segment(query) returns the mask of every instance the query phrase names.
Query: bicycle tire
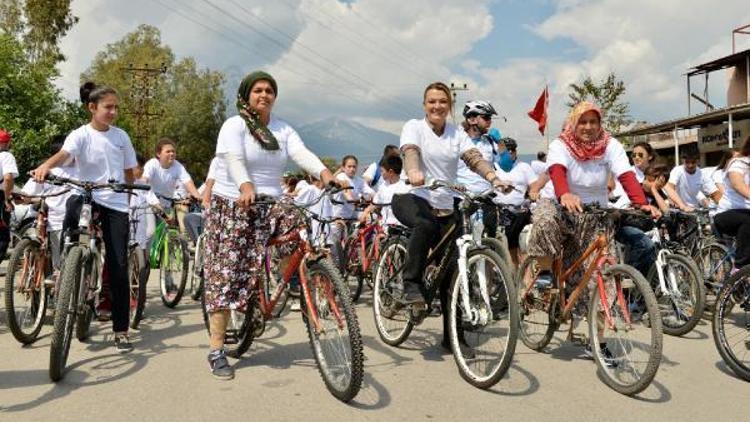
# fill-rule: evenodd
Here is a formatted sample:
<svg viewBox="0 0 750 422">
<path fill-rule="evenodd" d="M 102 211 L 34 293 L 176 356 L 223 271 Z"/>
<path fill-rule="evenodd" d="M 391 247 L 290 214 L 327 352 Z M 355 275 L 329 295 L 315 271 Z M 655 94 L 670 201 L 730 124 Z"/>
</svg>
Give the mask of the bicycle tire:
<svg viewBox="0 0 750 422">
<path fill-rule="evenodd" d="M 529 348 L 536 351 L 541 351 L 550 343 L 560 323 L 555 316 L 558 310 L 558 296 L 547 290 L 538 289 L 535 285 L 530 288 L 525 297 L 520 297 L 526 289 L 526 284 L 524 277 L 527 271 L 535 271 L 531 266 L 535 263 L 536 258 L 529 256 L 522 263 L 516 276 L 516 291 L 519 316 L 519 336 L 522 342 Z M 541 335 L 532 335 L 531 328 L 538 325 L 546 327 Z M 534 322 L 529 321 L 533 311 L 539 311 L 539 322 Z"/>
<path fill-rule="evenodd" d="M 402 270 L 403 264 L 407 251 L 407 240 L 401 236 L 397 236 L 386 241 L 383 246 L 381 255 L 376 269 L 373 293 L 373 316 L 375 325 L 381 340 L 388 345 L 396 347 L 405 342 L 413 329 L 414 324 L 408 313 L 408 307 L 399 304 L 395 296 L 399 294 L 398 290 L 404 291 L 399 276 L 393 274 L 394 271 Z M 388 327 L 392 320 L 395 327 L 392 332 Z"/>
<path fill-rule="evenodd" d="M 630 346 L 630 350 L 623 350 L 624 358 L 613 357 L 619 352 L 618 348 L 625 349 L 622 339 L 618 338 L 613 344 L 614 352 L 609 348 L 610 343 L 605 341 L 606 337 L 600 339 L 599 328 L 596 322 L 601 314 L 597 305 L 601 303 L 598 285 L 590 293 L 588 321 L 590 342 L 591 349 L 600 375 L 604 383 L 614 390 L 622 394 L 631 396 L 639 393 L 648 387 L 654 378 L 658 370 L 662 354 L 663 338 L 662 325 L 655 294 L 641 273 L 629 265 L 619 264 L 606 267 L 601 271 L 602 277 L 607 278 L 621 276 L 619 284 L 623 292 L 617 292 L 617 296 L 621 295 L 627 302 L 630 318 L 630 324 L 620 324 L 614 332 L 618 334 L 632 332 L 634 323 L 642 322 L 643 329 L 638 332 L 648 332 L 648 344 L 644 341 L 640 342 L 638 349 Z M 643 351 L 648 354 L 644 370 L 622 370 L 620 362 L 638 351 Z M 619 377 L 641 373 L 639 378 L 631 382 L 620 381 Z M 614 317 L 617 310 L 622 314 L 621 307 L 616 306 L 617 299 L 613 297 L 610 312 Z M 606 357 L 599 345 L 605 343 L 612 357 Z M 638 292 L 631 292 L 624 289 L 637 288 Z M 617 362 L 614 367 L 608 366 L 608 362 Z M 636 297 L 636 301 L 628 300 L 632 297 Z M 642 316 L 648 317 L 646 321 Z M 642 312 L 639 316 L 638 311 Z"/>
<path fill-rule="evenodd" d="M 471 308 L 480 315 L 484 315 L 485 320 L 475 324 L 464 323 L 459 314 L 460 298 L 462 293 L 457 270 L 452 282 L 449 301 L 449 337 L 454 359 L 461 377 L 470 384 L 481 389 L 487 389 L 495 385 L 507 372 L 513 360 L 519 329 L 519 315 L 515 303 L 516 293 L 513 279 L 506 278 L 507 268 L 503 268 L 506 264 L 499 255 L 489 249 L 474 249 L 467 254 L 467 267 L 469 279 L 470 300 L 478 299 L 480 306 Z M 492 322 L 507 320 L 507 339 L 501 347 L 503 349 L 498 361 L 489 363 L 490 369 L 481 374 L 470 368 L 471 364 L 493 360 L 488 355 L 499 353 L 499 349 L 487 351 L 479 350 L 475 353 L 475 348 L 468 344 L 467 335 L 478 330 L 484 331 Z M 495 265 L 495 274 L 490 273 L 490 282 L 499 278 L 500 282 L 487 285 L 488 295 L 491 296 L 489 310 L 475 285 L 472 268 L 481 257 Z M 492 328 L 491 338 L 501 335 L 505 328 Z M 471 352 L 473 356 L 465 356 L 463 345 L 472 348 Z M 491 340 L 476 342 L 484 349 Z M 503 314 L 507 315 L 507 319 L 502 317 Z"/>
<path fill-rule="evenodd" d="M 253 294 L 247 304 L 246 312 L 230 311 L 228 325 L 225 334 L 224 348 L 227 355 L 238 360 L 250 348 L 255 337 L 255 332 L 252 315 L 259 312 L 257 300 Z M 205 295 L 201 295 L 201 306 L 203 317 L 205 327 L 209 336 L 211 335 L 209 316 L 206 306 Z M 236 328 L 238 324 L 240 328 Z"/>
<path fill-rule="evenodd" d="M 342 385 L 336 385 L 330 364 L 331 357 L 326 356 L 320 336 L 332 332 L 342 333 L 341 327 L 324 328 L 320 333 L 316 333 L 315 328 L 307 316 L 309 311 L 307 304 L 302 300 L 306 311 L 301 314 L 306 325 L 311 347 L 321 376 L 329 392 L 340 401 L 346 403 L 352 400 L 358 393 L 361 387 L 363 379 L 363 365 L 364 359 L 363 348 L 359 325 L 355 311 L 348 293 L 348 286 L 344 283 L 332 262 L 326 259 L 321 259 L 308 266 L 307 273 L 307 281 L 312 303 L 315 307 L 322 326 L 327 315 L 335 319 L 337 315 L 336 311 L 331 311 L 331 302 L 335 303 L 343 319 L 338 322 L 346 323 L 346 335 L 338 338 L 346 337 L 349 345 L 343 344 L 340 352 L 344 352 L 344 360 L 348 360 L 348 372 L 343 374 L 345 381 Z M 328 281 L 320 282 L 321 278 Z"/>
<path fill-rule="evenodd" d="M 703 246 L 693 259 L 700 272 L 706 288 L 707 296 L 709 293 L 713 296 L 717 295 L 725 279 L 727 279 L 734 265 L 734 260 L 731 256 L 729 259 L 724 259 L 729 253 L 729 249 L 724 245 L 716 241 L 711 241 Z"/>
<path fill-rule="evenodd" d="M 730 277 L 724 284 L 718 294 L 712 321 L 712 330 L 715 345 L 722 359 L 738 377 L 750 383 L 750 361 L 741 361 L 732 350 L 731 346 L 728 342 L 728 338 L 736 335 L 728 336 L 726 323 L 729 319 L 728 314 L 739 305 L 744 311 L 744 317 L 735 322 L 745 333 L 744 345 L 746 349 L 750 343 L 750 332 L 747 328 L 750 323 L 750 290 L 747 283 L 750 278 L 750 266 L 745 266 Z M 738 296 L 740 292 L 744 297 Z"/>
<path fill-rule="evenodd" d="M 705 308 L 706 294 L 706 289 L 699 271 L 690 257 L 679 254 L 668 254 L 666 257 L 667 264 L 665 270 L 670 267 L 669 262 L 673 262 L 687 270 L 688 280 L 681 279 L 678 283 L 687 283 L 686 287 L 678 289 L 689 294 L 695 299 L 691 306 L 687 304 L 693 310 L 686 320 L 679 317 L 683 312 L 676 311 L 674 301 L 668 295 L 664 295 L 661 291 L 655 263 L 649 271 L 647 278 L 654 290 L 660 310 L 665 309 L 661 314 L 663 332 L 668 335 L 675 336 L 681 336 L 686 334 L 693 330 L 703 316 Z M 673 321 L 680 321 L 674 324 Z"/>
<path fill-rule="evenodd" d="M 131 248 L 128 258 L 128 262 L 130 289 L 130 328 L 137 329 L 143 317 L 145 308 L 147 284 L 149 270 L 143 250 L 136 246 Z"/>
<path fill-rule="evenodd" d="M 22 239 L 16 246 L 8 262 L 5 283 L 5 305 L 7 325 L 16 340 L 25 345 L 31 344 L 36 341 L 43 325 L 47 306 L 47 291 L 46 286 L 43 281 L 40 289 L 30 289 L 29 284 L 34 282 L 34 278 L 38 270 L 36 266 L 44 263 L 38 261 L 42 256 L 39 242 L 31 239 Z M 17 274 L 25 263 L 29 269 L 25 274 L 27 279 L 22 281 L 26 290 L 32 290 L 31 296 L 27 296 L 27 301 L 31 314 L 34 315 L 33 323 L 29 329 L 24 329 L 17 316 L 16 305 L 21 305 L 16 303 L 15 293 L 18 285 L 15 280 Z M 20 275 L 24 275 L 23 271 Z"/>
<path fill-rule="evenodd" d="M 189 269 L 189 253 L 186 241 L 174 230 L 171 228 L 167 234 L 168 238 L 165 244 L 165 256 L 162 260 L 159 267 L 160 295 L 162 301 L 165 306 L 169 308 L 175 308 L 179 303 L 185 291 Z M 175 286 L 176 290 L 172 296 L 171 290 L 167 284 L 167 272 L 177 272 L 171 270 L 180 268 L 180 273 Z M 169 278 L 175 283 L 173 274 Z M 173 258 L 176 262 L 172 262 Z M 169 269 L 164 268 L 169 266 Z"/>
<path fill-rule="evenodd" d="M 80 287 L 83 253 L 83 246 L 73 246 L 67 253 L 61 274 L 61 279 L 58 284 L 60 288 L 57 294 L 56 310 L 54 314 L 53 327 L 51 338 L 49 373 L 50 379 L 54 382 L 61 380 L 64 376 L 78 308 L 77 300 Z"/>
<path fill-rule="evenodd" d="M 90 327 L 95 314 L 95 298 L 88 298 L 88 286 L 96 285 L 96 283 L 90 282 L 81 282 L 82 290 L 79 291 L 79 314 L 76 320 L 76 337 L 80 342 L 84 342 L 88 338 L 90 331 Z M 101 273 L 98 260 L 89 254 L 89 263 L 84 262 L 83 271 L 83 277 L 101 277 Z"/>
<path fill-rule="evenodd" d="M 351 298 L 353 303 L 357 302 L 363 290 L 363 279 L 361 265 L 361 258 L 359 248 L 359 242 L 357 237 L 350 237 L 347 241 L 344 250 L 342 251 L 345 261 L 343 267 L 342 278 L 349 289 Z M 351 281 L 353 276 L 355 281 Z"/>
<path fill-rule="evenodd" d="M 193 264 L 190 272 L 191 280 L 191 298 L 196 301 L 199 301 L 202 294 L 204 280 L 203 269 L 203 235 L 201 235 L 196 242 L 194 255 L 192 260 Z"/>
</svg>

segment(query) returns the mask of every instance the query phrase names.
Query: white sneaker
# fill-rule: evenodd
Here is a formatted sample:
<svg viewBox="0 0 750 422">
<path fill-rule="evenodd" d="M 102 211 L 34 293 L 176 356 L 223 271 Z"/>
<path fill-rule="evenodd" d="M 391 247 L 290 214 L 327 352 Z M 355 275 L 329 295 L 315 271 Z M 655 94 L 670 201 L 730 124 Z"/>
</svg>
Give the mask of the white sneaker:
<svg viewBox="0 0 750 422">
<path fill-rule="evenodd" d="M 297 312 L 301 311 L 301 309 L 300 302 L 297 300 L 293 300 L 290 307 L 291 311 Z"/>
</svg>

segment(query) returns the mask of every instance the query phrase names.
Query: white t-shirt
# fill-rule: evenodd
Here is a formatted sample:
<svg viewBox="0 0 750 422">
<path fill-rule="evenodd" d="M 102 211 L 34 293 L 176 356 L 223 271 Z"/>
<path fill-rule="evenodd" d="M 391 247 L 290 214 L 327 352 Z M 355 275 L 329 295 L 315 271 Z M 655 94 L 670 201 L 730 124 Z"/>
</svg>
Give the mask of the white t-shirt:
<svg viewBox="0 0 750 422">
<path fill-rule="evenodd" d="M 152 190 L 147 191 L 137 190 L 130 197 L 130 210 L 129 217 L 131 222 L 137 220 L 135 227 L 135 233 L 131 234 L 142 250 L 147 248 L 150 238 L 153 234 L 156 225 L 154 213 L 148 205 L 154 205 L 160 203 Z M 145 179 L 139 179 L 135 183 L 147 183 Z"/>
<path fill-rule="evenodd" d="M 9 174 L 16 178 L 19 174 L 15 157 L 8 151 L 2 151 L 0 154 L 0 178 L 4 178 L 5 176 Z"/>
<path fill-rule="evenodd" d="M 624 173 L 633 170 L 623 147 L 615 138 L 610 138 L 603 157 L 597 160 L 580 161 L 575 159 L 567 149 L 562 140 L 556 139 L 550 144 L 547 161 L 550 168 L 557 163 L 567 168 L 567 179 L 570 192 L 580 197 L 582 203 L 597 203 L 601 206 L 608 206 L 608 193 L 607 182 L 610 172 L 617 178 Z"/>
<path fill-rule="evenodd" d="M 332 204 L 327 196 L 318 201 L 323 191 L 315 186 L 306 182 L 303 185 L 301 180 L 295 191 L 296 195 L 294 201 L 297 205 L 304 206 L 316 201 L 316 203 L 306 207 L 313 213 L 324 219 L 330 218 L 332 214 Z M 322 232 L 321 223 L 313 218 L 311 228 L 313 243 L 318 244 L 321 240 L 324 244 L 329 232 L 330 226 L 326 226 L 326 232 Z"/>
<path fill-rule="evenodd" d="M 544 162 L 537 160 L 533 160 L 530 165 L 532 169 L 535 173 L 537 176 L 547 171 L 548 166 L 546 162 Z"/>
<path fill-rule="evenodd" d="M 214 180 L 215 182 L 217 171 L 224 171 L 219 169 L 223 164 L 220 159 L 215 157 L 211 162 L 204 183 L 197 189 L 200 195 L 203 195 L 206 187 L 206 182 L 210 180 Z"/>
<path fill-rule="evenodd" d="M 685 169 L 683 164 L 672 169 L 668 181 L 675 186 L 678 194 L 682 201 L 688 206 L 695 208 L 699 206 L 698 194 L 702 192 L 707 197 L 719 190 L 711 177 L 703 172 L 699 168 L 692 174 L 688 174 Z"/>
<path fill-rule="evenodd" d="M 399 146 L 414 145 L 420 149 L 421 167 L 427 183 L 431 178 L 451 182 L 456 180 L 459 160 L 462 154 L 475 147 L 467 134 L 461 129 L 447 122 L 442 136 L 438 137 L 429 126 L 425 119 L 412 119 L 405 124 L 402 130 Z M 453 209 L 453 195 L 446 189 L 429 190 L 424 187 L 413 188 L 411 193 L 428 201 L 433 208 L 448 210 Z"/>
<path fill-rule="evenodd" d="M 376 174 L 379 167 L 379 162 L 372 162 L 363 173 L 362 176 L 364 178 L 371 181 L 374 179 Z M 385 185 L 386 183 L 384 179 L 381 174 L 376 183 L 370 187 L 375 191 L 378 191 L 381 187 Z"/>
<path fill-rule="evenodd" d="M 750 200 L 742 195 L 734 189 L 731 185 L 729 178 L 729 173 L 738 173 L 743 175 L 745 185 L 750 185 L 750 158 L 746 157 L 739 157 L 730 161 L 726 169 L 724 180 L 725 191 L 718 205 L 717 211 L 722 212 L 733 209 L 750 209 Z"/>
<path fill-rule="evenodd" d="M 367 198 L 371 198 L 375 193 L 364 180 L 364 179 L 356 175 L 352 178 L 348 177 L 343 171 L 336 176 L 337 180 L 343 181 L 347 182 L 352 189 L 347 191 L 351 193 L 353 201 L 363 197 Z M 353 218 L 355 215 L 355 208 L 354 204 L 337 204 L 333 205 L 333 217 L 340 218 Z M 346 201 L 347 199 L 342 192 L 334 196 L 334 199 L 338 201 Z"/>
<path fill-rule="evenodd" d="M 469 192 L 476 193 L 481 193 L 491 188 L 491 184 L 479 175 L 475 173 L 460 159 L 458 163 L 457 179 L 457 183 L 465 186 Z M 485 160 L 492 164 L 493 162 L 493 145 L 484 137 L 471 141 L 480 152 Z"/>
<path fill-rule="evenodd" d="M 621 184 L 619 180 L 615 179 L 615 187 L 609 196 L 616 197 L 618 200 L 611 204 L 612 208 L 622 209 L 626 209 L 630 206 L 631 202 L 626 192 Z"/>
<path fill-rule="evenodd" d="M 62 149 L 74 158 L 77 177 L 84 181 L 99 183 L 108 183 L 111 179 L 122 184 L 125 180 L 124 170 L 137 167 L 136 154 L 129 137 L 126 132 L 112 125 L 106 132 L 99 131 L 87 124 L 71 132 L 66 139 Z M 118 193 L 105 189 L 93 191 L 93 200 L 100 205 L 121 212 L 128 212 L 128 193 Z"/>
<path fill-rule="evenodd" d="M 637 181 L 642 184 L 645 180 L 646 178 L 645 174 L 639 167 L 635 166 L 633 166 L 633 170 L 634 169 Z"/>
<path fill-rule="evenodd" d="M 495 203 L 519 206 L 523 204 L 526 192 L 530 184 L 536 181 L 539 178 L 530 165 L 524 162 L 516 161 L 509 173 L 496 167 L 496 174 L 501 181 L 510 181 L 513 185 L 515 189 L 507 194 L 497 190 L 496 196 L 493 200 Z"/>
<path fill-rule="evenodd" d="M 163 168 L 160 164 L 158 159 L 152 158 L 144 165 L 143 177 L 148 183 L 155 194 L 168 198 L 183 198 L 187 195 L 177 196 L 183 192 L 178 192 L 178 188 L 182 187 L 184 189 L 185 184 L 192 181 L 192 179 L 182 164 L 176 160 L 173 163 L 169 168 Z"/>
<path fill-rule="evenodd" d="M 248 173 L 255 187 L 256 194 L 263 194 L 275 197 L 282 196 L 282 190 L 279 182 L 286 167 L 288 158 L 298 152 L 308 151 L 298 134 L 292 127 L 282 120 L 272 117 L 267 128 L 273 133 L 279 144 L 280 149 L 276 151 L 263 150 L 256 140 L 249 133 L 245 122 L 241 116 L 234 116 L 224 122 L 218 136 L 216 154 L 237 154 L 244 157 Z M 213 193 L 228 199 L 235 200 L 239 198 L 239 186 L 232 178 L 227 169 L 224 173 L 217 171 Z M 326 168 L 318 159 L 312 167 L 304 169 L 314 174 L 318 174 Z"/>
<path fill-rule="evenodd" d="M 60 186 L 44 183 L 36 183 L 33 179 L 29 179 L 23 187 L 22 192 L 29 195 L 51 195 L 68 190 L 66 193 L 45 199 L 48 211 L 47 216 L 47 232 L 62 230 L 66 209 L 67 199 L 76 192 L 68 186 Z M 51 175 L 58 177 L 76 179 L 75 167 L 57 167 L 50 170 Z"/>
<path fill-rule="evenodd" d="M 373 198 L 373 204 L 390 204 L 394 195 L 399 194 L 408 193 L 411 187 L 401 180 L 400 180 L 396 182 L 389 184 L 385 182 L 384 186 L 377 192 Z M 381 207 L 381 213 L 383 220 L 383 224 L 388 225 L 401 225 L 394 215 L 390 205 L 384 206 Z"/>
</svg>

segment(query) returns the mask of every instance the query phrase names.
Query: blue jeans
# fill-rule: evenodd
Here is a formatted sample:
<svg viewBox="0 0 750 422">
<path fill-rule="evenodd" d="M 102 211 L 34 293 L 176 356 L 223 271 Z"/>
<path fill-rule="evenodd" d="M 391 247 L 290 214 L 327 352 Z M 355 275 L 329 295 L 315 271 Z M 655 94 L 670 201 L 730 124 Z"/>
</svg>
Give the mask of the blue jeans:
<svg viewBox="0 0 750 422">
<path fill-rule="evenodd" d="M 625 247 L 626 264 L 633 266 L 646 277 L 650 268 L 654 264 L 656 257 L 656 248 L 652 240 L 641 230 L 635 227 L 629 226 L 622 226 L 616 234 L 615 239 Z"/>
</svg>

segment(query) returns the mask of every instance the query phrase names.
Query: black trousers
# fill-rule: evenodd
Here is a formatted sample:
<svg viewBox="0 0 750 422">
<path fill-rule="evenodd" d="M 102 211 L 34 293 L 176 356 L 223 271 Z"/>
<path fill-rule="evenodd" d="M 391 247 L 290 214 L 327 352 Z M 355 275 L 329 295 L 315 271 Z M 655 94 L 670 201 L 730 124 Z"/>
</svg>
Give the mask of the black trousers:
<svg viewBox="0 0 750 422">
<path fill-rule="evenodd" d="M 717 214 L 714 219 L 714 223 L 717 230 L 722 234 L 734 237 L 736 241 L 735 267 L 739 268 L 750 264 L 750 209 L 733 209 Z"/>
<path fill-rule="evenodd" d="M 5 209 L 5 194 L 3 190 L 0 190 L 0 261 L 3 260 L 7 252 L 7 250 L 10 244 L 10 226 L 11 213 Z"/>
<path fill-rule="evenodd" d="M 124 332 L 128 331 L 130 299 L 127 256 L 129 236 L 129 220 L 128 213 L 117 211 L 94 203 L 93 209 L 98 215 L 98 221 L 101 226 L 105 248 L 105 271 L 108 275 L 109 289 L 111 295 L 113 332 Z M 84 198 L 78 195 L 72 195 L 66 203 L 66 213 L 63 225 L 63 233 L 67 233 L 69 229 L 78 227 L 78 222 Z"/>
</svg>

